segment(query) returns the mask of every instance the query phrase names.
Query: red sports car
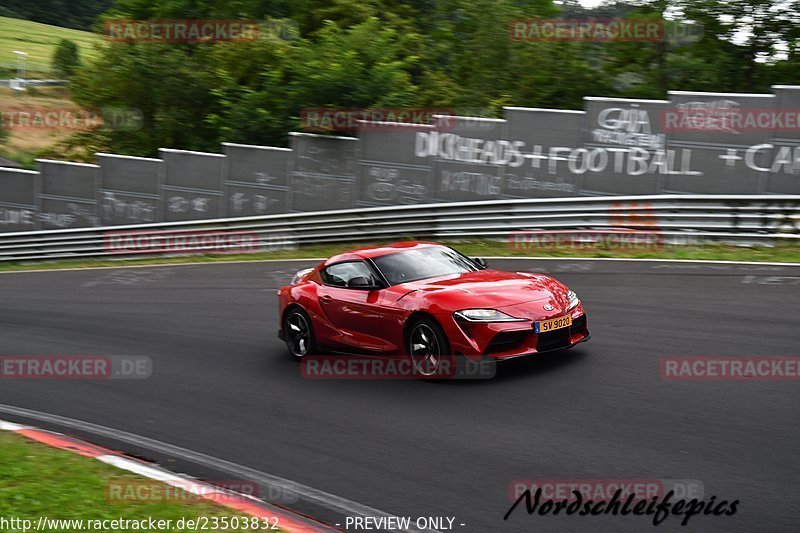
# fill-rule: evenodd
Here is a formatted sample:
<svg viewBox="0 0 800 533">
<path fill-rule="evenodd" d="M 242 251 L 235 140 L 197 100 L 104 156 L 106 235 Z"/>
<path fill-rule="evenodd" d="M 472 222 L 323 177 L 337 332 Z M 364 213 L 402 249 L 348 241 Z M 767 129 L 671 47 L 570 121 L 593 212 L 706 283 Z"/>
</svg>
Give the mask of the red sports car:
<svg viewBox="0 0 800 533">
<path fill-rule="evenodd" d="M 559 281 L 542 274 L 490 270 L 482 258 L 471 259 L 449 247 L 432 243 L 402 242 L 386 246 L 363 248 L 333 256 L 316 267 L 299 271 L 288 285 L 279 290 L 281 326 L 279 337 L 285 341 L 293 357 L 299 360 L 321 348 L 352 354 L 382 354 L 409 357 L 420 375 L 434 375 L 444 357 L 460 357 L 472 363 L 492 362 L 570 347 L 589 339 L 585 312 L 576 294 Z"/>
</svg>

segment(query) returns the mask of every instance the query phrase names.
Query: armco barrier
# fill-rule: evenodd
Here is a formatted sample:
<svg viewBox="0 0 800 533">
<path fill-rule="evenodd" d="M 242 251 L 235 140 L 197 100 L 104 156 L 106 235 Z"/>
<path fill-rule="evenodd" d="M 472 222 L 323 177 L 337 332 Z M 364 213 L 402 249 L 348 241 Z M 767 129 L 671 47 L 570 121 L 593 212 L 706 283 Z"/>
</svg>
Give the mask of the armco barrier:
<svg viewBox="0 0 800 533">
<path fill-rule="evenodd" d="M 210 220 L 8 233 L 0 233 L 0 261 L 20 261 L 45 259 L 142 256 L 141 252 L 123 256 L 108 250 L 105 243 L 109 235 L 124 231 L 196 234 L 200 231 L 254 235 L 265 249 L 275 246 L 321 243 L 340 243 L 397 240 L 409 237 L 432 240 L 449 239 L 506 239 L 520 231 L 606 230 L 629 229 L 656 233 L 667 243 L 721 242 L 748 245 L 758 244 L 769 245 L 786 242 L 797 243 L 800 238 L 800 196 L 652 195 L 446 203 L 271 215 Z"/>
</svg>

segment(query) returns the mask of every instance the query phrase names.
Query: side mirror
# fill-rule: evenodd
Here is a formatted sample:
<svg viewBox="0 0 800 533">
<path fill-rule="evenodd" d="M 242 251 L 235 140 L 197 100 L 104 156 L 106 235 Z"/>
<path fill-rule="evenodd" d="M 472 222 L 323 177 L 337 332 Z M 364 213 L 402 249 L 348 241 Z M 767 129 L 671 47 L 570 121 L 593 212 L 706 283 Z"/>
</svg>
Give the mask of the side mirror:
<svg viewBox="0 0 800 533">
<path fill-rule="evenodd" d="M 486 260 L 480 257 L 476 257 L 472 259 L 475 264 L 479 267 L 479 269 L 483 270 L 488 268 L 488 264 Z"/>
<path fill-rule="evenodd" d="M 347 281 L 347 288 L 360 289 L 367 290 L 371 290 L 381 288 L 374 281 L 364 276 L 356 276 Z"/>
</svg>

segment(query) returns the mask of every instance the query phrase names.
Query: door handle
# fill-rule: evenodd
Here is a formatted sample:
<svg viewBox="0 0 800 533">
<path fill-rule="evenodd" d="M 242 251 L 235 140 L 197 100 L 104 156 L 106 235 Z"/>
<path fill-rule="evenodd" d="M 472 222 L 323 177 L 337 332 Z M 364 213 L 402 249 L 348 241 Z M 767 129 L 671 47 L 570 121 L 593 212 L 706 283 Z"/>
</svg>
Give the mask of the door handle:
<svg viewBox="0 0 800 533">
<path fill-rule="evenodd" d="M 323 295 L 319 298 L 321 302 L 328 303 L 330 302 L 334 299 L 329 295 Z"/>
</svg>

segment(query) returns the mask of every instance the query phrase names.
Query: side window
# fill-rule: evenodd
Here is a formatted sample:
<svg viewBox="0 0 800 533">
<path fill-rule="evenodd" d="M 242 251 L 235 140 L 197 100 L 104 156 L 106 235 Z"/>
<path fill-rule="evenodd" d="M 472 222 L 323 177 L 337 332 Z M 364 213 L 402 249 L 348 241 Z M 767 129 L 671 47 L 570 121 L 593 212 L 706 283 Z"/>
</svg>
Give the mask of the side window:
<svg viewBox="0 0 800 533">
<path fill-rule="evenodd" d="M 375 278 L 372 271 L 364 262 L 358 261 L 353 262 L 345 262 L 332 265 L 322 270 L 320 274 L 323 282 L 327 285 L 345 288 L 351 279 L 357 277 L 364 277 L 369 280 Z"/>
</svg>

